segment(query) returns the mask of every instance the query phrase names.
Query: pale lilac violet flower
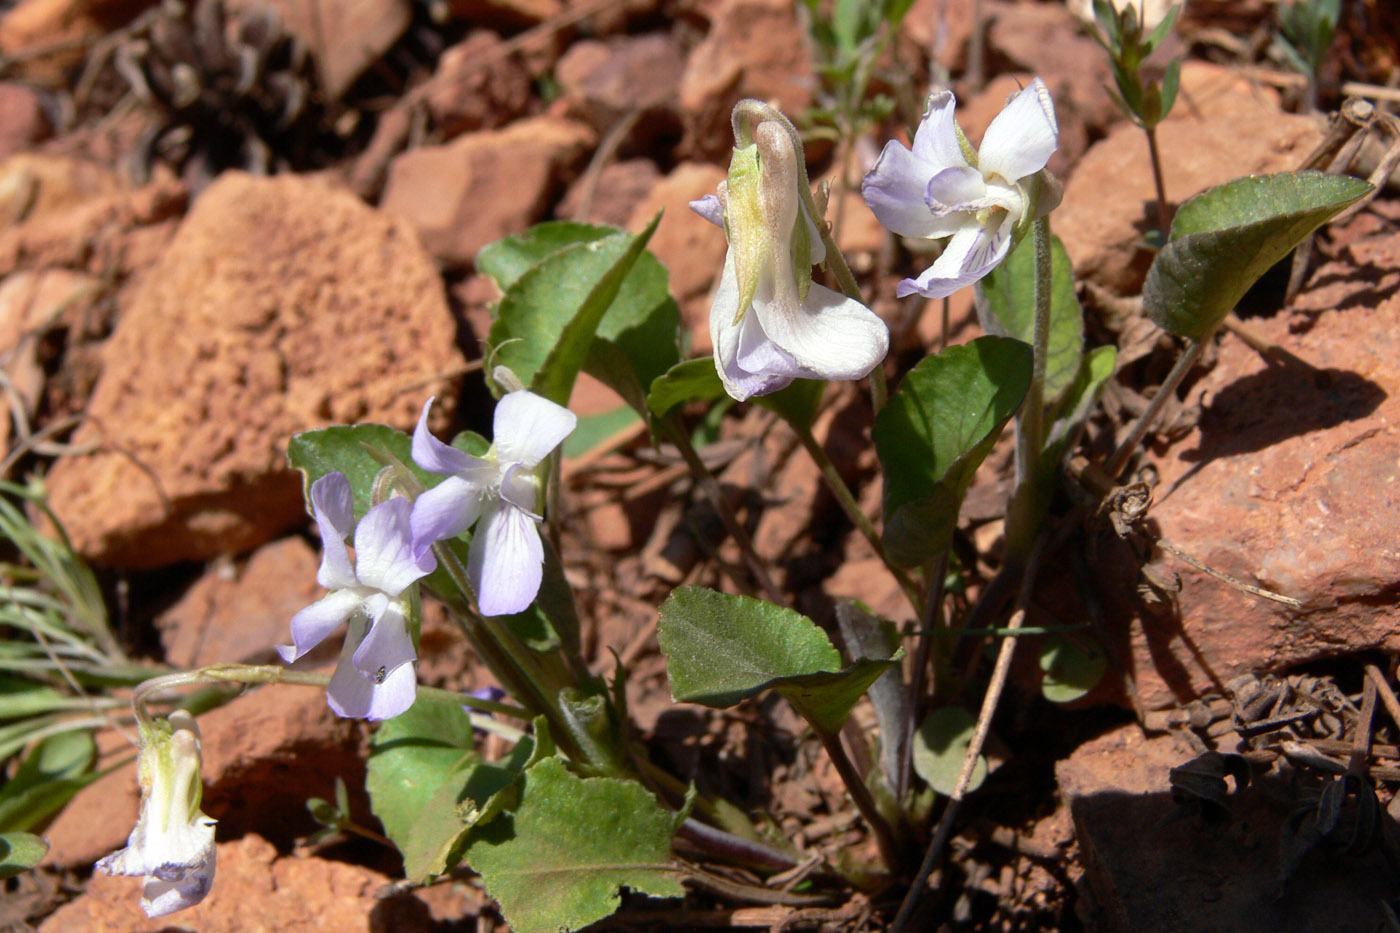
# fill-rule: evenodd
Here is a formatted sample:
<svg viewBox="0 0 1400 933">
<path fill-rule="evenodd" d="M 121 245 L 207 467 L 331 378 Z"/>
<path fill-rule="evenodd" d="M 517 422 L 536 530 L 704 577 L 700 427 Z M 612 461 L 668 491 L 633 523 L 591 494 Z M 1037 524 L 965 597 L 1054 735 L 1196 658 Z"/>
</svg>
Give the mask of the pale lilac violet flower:
<svg viewBox="0 0 1400 933">
<path fill-rule="evenodd" d="M 101 859 L 95 869 L 109 875 L 144 876 L 141 906 L 148 917 L 158 917 L 199 904 L 211 889 L 216 867 L 215 821 L 199 811 L 202 794 L 200 738 L 197 724 L 187 712 L 172 711 L 167 722 L 141 723 L 138 774 L 141 790 L 141 804 L 138 820 L 125 848 Z"/>
<path fill-rule="evenodd" d="M 433 399 L 426 402 L 412 440 L 412 458 L 423 470 L 446 475 L 446 479 L 419 495 L 412 508 L 411 525 L 414 554 L 426 555 L 434 542 L 455 537 L 476 524 L 468 556 L 468 576 L 481 613 L 489 617 L 523 612 L 534 600 L 541 584 L 544 553 L 537 526 L 542 520 L 541 508 L 548 455 L 574 430 L 578 418 L 564 407 L 523 389 L 503 395 L 495 409 L 493 426 L 494 444 L 482 459 L 438 441 L 427 428 L 427 418 Z"/>
<path fill-rule="evenodd" d="M 342 472 L 331 472 L 312 483 L 310 495 L 324 550 L 317 581 L 331 592 L 295 615 L 291 621 L 292 646 L 278 646 L 279 653 L 287 663 L 300 658 L 343 622 L 349 622 L 340 660 L 328 686 L 328 704 L 339 716 L 377 720 L 395 717 L 412 706 L 416 695 L 415 649 L 408 625 L 408 608 L 404 592 L 415 582 L 436 568 L 432 554 L 416 558 L 411 547 L 410 526 L 411 501 L 397 496 L 371 508 L 356 524 L 354 517 L 350 484 Z M 355 557 L 353 564 L 344 540 L 354 532 Z"/>
<path fill-rule="evenodd" d="M 912 149 L 890 140 L 862 184 L 862 195 L 883 226 L 904 237 L 937 239 L 951 236 L 941 256 L 916 279 L 904 279 L 896 289 L 900 298 L 916 292 L 930 298 L 942 298 L 981 279 L 1006 257 L 1014 240 L 1024 233 L 1035 214 L 1042 215 L 1054 207 L 1049 195 L 1033 206 L 1037 178 L 1058 146 L 1058 129 L 1052 100 L 1045 84 L 1038 76 L 1025 88 L 1013 95 L 988 127 L 979 150 L 973 151 L 955 122 L 955 96 L 948 90 L 932 97 L 915 135 Z"/>
<path fill-rule="evenodd" d="M 727 180 L 720 186 L 720 193 L 690 203 L 696 213 L 726 230 L 729 246 L 710 313 L 710 331 L 717 371 L 727 393 L 738 401 L 780 390 L 797 378 L 839 380 L 861 379 L 883 360 L 888 350 L 888 328 L 863 304 L 811 281 L 811 267 L 826 260 L 826 250 L 799 186 L 806 183 L 798 162 L 802 155 L 787 126 L 772 118 L 757 123 L 750 145 L 736 145 Z"/>
</svg>

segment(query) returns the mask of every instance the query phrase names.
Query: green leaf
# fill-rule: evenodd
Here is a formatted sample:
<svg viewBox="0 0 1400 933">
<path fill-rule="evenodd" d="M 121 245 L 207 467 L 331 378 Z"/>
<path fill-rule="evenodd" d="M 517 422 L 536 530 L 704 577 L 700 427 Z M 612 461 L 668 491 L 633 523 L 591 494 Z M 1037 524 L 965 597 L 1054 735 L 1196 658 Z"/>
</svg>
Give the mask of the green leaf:
<svg viewBox="0 0 1400 933">
<path fill-rule="evenodd" d="M 948 796 L 952 794 L 965 757 L 975 731 L 976 719 L 960 706 L 937 708 L 928 714 L 915 732 L 912 762 L 915 772 L 938 793 Z M 967 790 L 970 792 L 980 786 L 985 779 L 988 769 L 985 756 L 978 756 Z"/>
<path fill-rule="evenodd" d="M 707 357 L 685 361 L 672 366 L 666 373 L 652 381 L 647 398 L 647 406 L 656 417 L 663 417 L 676 407 L 690 400 L 711 401 L 723 397 L 725 393 L 712 358 Z"/>
<path fill-rule="evenodd" d="M 58 811 L 81 789 L 91 783 L 98 775 L 89 771 L 96 755 L 96 747 L 90 732 L 83 730 L 72 730 L 47 737 L 31 750 L 13 776 L 0 789 L 0 832 L 21 831 L 36 826 Z"/>
<path fill-rule="evenodd" d="M 367 786 L 373 810 L 404 859 L 406 877 L 418 883 L 445 871 L 458 861 L 468 831 L 499 815 L 510 790 L 519 779 L 536 749 L 536 741 L 526 736 L 502 762 L 484 762 L 474 750 L 470 718 L 459 706 L 421 697 L 408 712 L 384 723 L 376 733 L 368 766 Z"/>
<path fill-rule="evenodd" d="M 1040 652 L 1040 666 L 1044 674 L 1041 687 L 1042 695 L 1052 703 L 1070 703 L 1088 694 L 1101 680 L 1107 668 L 1107 657 L 1104 651 L 1096 647 L 1087 648 L 1074 641 L 1062 638 L 1048 639 Z"/>
<path fill-rule="evenodd" d="M 1036 276 L 1034 238 L 1027 236 L 1007 258 L 979 283 L 977 291 L 977 308 L 979 320 L 988 333 L 1018 339 L 1028 344 L 1033 343 L 1035 316 L 1035 282 Z M 1083 348 L 1083 311 L 1075 292 L 1072 264 L 1060 238 L 1051 236 L 1051 302 L 1049 343 L 1044 397 L 1050 403 L 1072 382 L 1079 369 Z"/>
<path fill-rule="evenodd" d="M 843 669 L 840 655 L 823 630 L 802 614 L 748 597 L 734 596 L 698 587 L 681 587 L 674 591 L 660 609 L 659 644 L 665 657 L 674 700 L 727 708 L 769 689 L 776 689 L 817 728 L 828 733 L 838 731 L 852 707 L 878 677 L 895 664 L 895 660 L 864 659 Z"/>
<path fill-rule="evenodd" d="M 575 244 L 552 253 L 523 272 L 503 297 L 488 339 L 496 362 L 512 369 L 535 393 L 565 406 L 576 377 L 583 365 L 600 323 L 641 255 L 660 218 L 659 214 L 640 235 L 619 232 L 595 241 Z"/>
<path fill-rule="evenodd" d="M 292 466 L 305 474 L 303 492 L 309 496 L 310 486 L 324 475 L 337 471 L 344 473 L 352 489 L 354 514 L 358 520 L 371 508 L 370 495 L 374 479 L 383 466 L 366 448 L 373 448 L 387 452 L 405 464 L 424 487 L 435 486 L 443 477 L 420 469 L 411 458 L 411 436 L 386 425 L 378 424 L 339 425 L 298 434 L 292 437 L 288 445 L 288 457 Z"/>
<path fill-rule="evenodd" d="M 677 822 L 639 783 L 609 778 L 580 778 L 572 775 L 558 758 L 546 758 L 528 770 L 516 809 L 470 832 L 465 860 L 481 875 L 489 894 L 498 901 L 511 928 L 522 933 L 555 933 L 576 931 L 615 912 L 619 904 L 621 887 L 659 897 L 681 897 L 685 893 L 672 868 L 670 842 Z"/>
<path fill-rule="evenodd" d="M 386 834 L 402 852 L 407 852 L 413 841 L 413 831 L 424 802 L 449 783 L 461 787 L 461 768 L 477 759 L 470 718 L 459 706 L 420 697 L 404 714 L 383 722 L 376 731 L 367 765 L 366 788 L 370 796 L 372 810 L 383 825 Z"/>
<path fill-rule="evenodd" d="M 1214 332 L 1252 284 L 1318 227 L 1372 190 L 1371 185 L 1360 179 L 1313 171 L 1242 177 L 1201 193 L 1181 206 L 1173 222 L 1170 241 L 1155 257 L 1147 277 L 1143 292 L 1144 308 L 1155 324 L 1178 336 L 1199 340 Z"/>
<path fill-rule="evenodd" d="M 64 694 L 48 686 L 20 676 L 0 675 L 0 720 L 25 718 L 43 713 L 64 710 L 86 710 L 91 708 L 91 704 L 83 698 Z"/>
<path fill-rule="evenodd" d="M 478 272 L 495 280 L 498 288 L 504 294 L 533 266 L 559 250 L 578 244 L 592 242 L 619 233 L 618 228 L 570 221 L 553 221 L 538 224 L 518 235 L 511 235 L 487 245 L 479 251 L 475 263 Z"/>
<path fill-rule="evenodd" d="M 22 832 L 0 833 L 0 880 L 10 878 L 37 865 L 48 851 L 48 844 L 37 836 Z"/>
<path fill-rule="evenodd" d="M 897 788 L 912 715 L 909 702 L 909 692 L 897 667 L 892 667 L 871 685 L 868 692 L 875 711 L 881 737 L 881 761 L 889 788 Z M 900 649 L 900 636 L 897 626 L 891 621 L 882 618 L 867 606 L 853 600 L 840 600 L 836 606 L 835 613 L 843 642 L 854 659 L 885 660 L 898 656 Z"/>
<path fill-rule="evenodd" d="M 1095 404 L 1104 385 L 1113 376 L 1116 366 L 1116 348 L 1110 345 L 1095 348 L 1084 355 L 1075 378 L 1063 395 L 1057 408 L 1057 414 L 1047 435 L 1042 462 L 1049 469 L 1057 469 L 1062 462 L 1079 430 Z"/>
<path fill-rule="evenodd" d="M 885 542 L 890 559 L 899 566 L 914 567 L 942 553 L 949 546 L 963 498 L 978 466 L 991 449 L 1005 424 L 1020 406 L 1029 387 L 1032 366 L 1030 346 L 1013 338 L 986 336 L 926 358 L 911 371 L 876 419 L 873 435 L 884 472 Z"/>
</svg>

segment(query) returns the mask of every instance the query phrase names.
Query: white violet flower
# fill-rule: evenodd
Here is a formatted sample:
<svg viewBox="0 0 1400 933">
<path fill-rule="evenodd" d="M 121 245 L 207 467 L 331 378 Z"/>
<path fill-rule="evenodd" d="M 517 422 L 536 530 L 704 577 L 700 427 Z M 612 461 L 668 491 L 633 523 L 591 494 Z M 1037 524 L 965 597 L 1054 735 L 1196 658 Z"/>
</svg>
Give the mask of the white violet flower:
<svg viewBox="0 0 1400 933">
<path fill-rule="evenodd" d="M 805 185 L 805 172 L 798 167 L 802 153 L 787 122 L 765 118 L 753 129 L 751 144 L 736 145 L 727 178 L 718 194 L 691 203 L 692 210 L 726 230 L 729 247 L 711 310 L 710 329 L 717 371 L 728 394 L 739 401 L 780 390 L 797 378 L 840 380 L 861 379 L 883 360 L 888 350 L 888 328 L 870 308 L 811 281 L 811 267 L 824 261 L 827 253 L 799 186 Z"/>
<path fill-rule="evenodd" d="M 96 869 L 109 875 L 144 876 L 141 906 L 148 917 L 158 917 L 199 904 L 211 889 L 216 867 L 215 821 L 199 811 L 202 793 L 200 737 L 197 725 L 188 713 L 178 710 L 171 713 L 167 722 L 141 723 L 138 768 L 141 796 L 140 816 L 125 848 L 98 861 Z"/>
<path fill-rule="evenodd" d="M 1054 207 L 1058 196 L 1048 191 L 1032 209 L 1038 178 L 1058 144 L 1058 129 L 1052 100 L 1044 82 L 1038 77 L 1013 96 L 988 127 L 979 150 L 973 151 L 955 120 L 955 96 L 948 90 L 932 97 L 915 135 L 912 149 L 890 140 L 862 184 L 862 195 L 883 226 L 902 236 L 933 239 L 951 237 L 940 257 L 916 279 L 904 279 L 896 289 L 900 298 L 915 293 L 939 299 L 981 279 L 1006 257 L 1014 239 L 1023 234 L 1036 214 L 1042 216 Z"/>
<path fill-rule="evenodd" d="M 534 600 L 541 584 L 544 553 L 537 526 L 542 520 L 543 489 L 549 454 L 574 430 L 578 417 L 562 406 L 523 389 L 503 395 L 495 409 L 493 425 L 494 444 L 482 459 L 438 441 L 426 427 L 432 398 L 425 404 L 412 441 L 412 458 L 422 468 L 448 477 L 417 497 L 412 510 L 411 525 L 414 555 L 428 555 L 433 542 L 455 537 L 476 524 L 468 556 L 468 577 L 483 616 L 509 615 L 525 610 Z"/>
<path fill-rule="evenodd" d="M 309 494 L 323 545 L 323 559 L 316 580 L 331 592 L 295 615 L 291 621 L 292 646 L 278 646 L 279 653 L 287 663 L 301 657 L 343 622 L 350 621 L 340 659 L 326 691 L 330 707 L 340 716 L 376 720 L 391 718 L 407 710 L 416 699 L 415 647 L 408 625 L 408 605 L 403 593 L 416 581 L 436 568 L 432 554 L 415 557 L 410 543 L 410 501 L 397 496 L 371 508 L 357 524 L 354 519 L 350 484 L 343 473 L 332 471 L 313 483 Z M 353 564 L 344 540 L 354 532 L 355 558 Z"/>
</svg>

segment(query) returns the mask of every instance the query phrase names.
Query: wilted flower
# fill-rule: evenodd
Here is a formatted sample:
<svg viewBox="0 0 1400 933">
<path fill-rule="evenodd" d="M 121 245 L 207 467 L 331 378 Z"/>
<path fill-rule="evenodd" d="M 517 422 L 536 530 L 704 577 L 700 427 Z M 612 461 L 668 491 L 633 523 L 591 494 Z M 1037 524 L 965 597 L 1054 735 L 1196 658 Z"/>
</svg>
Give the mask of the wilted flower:
<svg viewBox="0 0 1400 933">
<path fill-rule="evenodd" d="M 881 223 L 900 236 L 934 239 L 951 236 L 941 256 L 916 279 L 904 279 L 896 289 L 900 298 L 916 292 L 930 298 L 943 298 L 987 275 L 1009 252 L 1013 239 L 1023 234 L 1034 217 L 1052 210 L 1059 197 L 1050 187 L 1036 184 L 1057 145 L 1058 131 L 1052 99 L 1044 82 L 1036 77 L 1030 85 L 1012 96 L 986 130 L 980 149 L 974 152 L 954 120 L 955 98 L 948 90 L 932 97 L 915 135 L 912 150 L 894 141 L 887 143 L 875 165 L 862 181 L 862 195 Z M 1037 187 L 1046 192 L 1037 198 Z"/>
<path fill-rule="evenodd" d="M 413 506 L 411 521 L 414 554 L 425 556 L 435 541 L 456 537 L 477 523 L 468 557 L 468 575 L 481 612 L 489 617 L 524 611 L 536 597 L 541 582 L 544 553 L 537 526 L 542 519 L 543 486 L 546 472 L 545 458 L 573 431 L 578 419 L 571 411 L 525 389 L 503 395 L 494 411 L 494 444 L 482 459 L 438 441 L 426 427 L 432 398 L 425 404 L 412 441 L 412 459 L 425 470 L 447 475 L 446 479 L 418 496 Z"/>
<path fill-rule="evenodd" d="M 137 824 L 129 837 L 127 847 L 98 861 L 96 869 L 111 875 L 144 876 L 141 906 L 147 916 L 155 918 L 199 904 L 211 889 L 216 865 L 214 834 L 215 821 L 199 811 L 202 793 L 200 740 L 197 724 L 187 712 L 172 711 L 167 722 L 141 722 L 138 773 L 141 790 L 141 806 Z"/>
<path fill-rule="evenodd" d="M 777 391 L 798 378 L 846 380 L 863 378 L 886 357 L 889 329 L 865 305 L 811 281 L 811 267 L 826 260 L 826 250 L 802 194 L 806 174 L 799 169 L 800 152 L 789 123 L 779 117 L 761 120 L 752 132 L 752 142 L 737 140 L 727 179 L 718 195 L 691 202 L 693 210 L 726 229 L 729 247 L 711 310 L 710 329 L 717 371 L 728 394 L 738 400 Z"/>
<path fill-rule="evenodd" d="M 416 695 L 415 648 L 408 628 L 405 589 L 436 567 L 431 553 L 416 559 L 410 543 L 410 500 L 396 497 L 371 508 L 356 525 L 349 482 L 343 473 L 331 472 L 317 480 L 311 487 L 312 508 L 323 543 L 323 559 L 316 580 L 332 592 L 296 614 L 291 620 L 292 646 L 277 646 L 282 658 L 290 663 L 308 652 L 343 622 L 350 621 L 339 662 L 328 686 L 328 704 L 340 716 L 377 720 L 395 717 L 412 706 Z M 353 565 L 344 540 L 354 531 L 355 558 Z"/>
</svg>

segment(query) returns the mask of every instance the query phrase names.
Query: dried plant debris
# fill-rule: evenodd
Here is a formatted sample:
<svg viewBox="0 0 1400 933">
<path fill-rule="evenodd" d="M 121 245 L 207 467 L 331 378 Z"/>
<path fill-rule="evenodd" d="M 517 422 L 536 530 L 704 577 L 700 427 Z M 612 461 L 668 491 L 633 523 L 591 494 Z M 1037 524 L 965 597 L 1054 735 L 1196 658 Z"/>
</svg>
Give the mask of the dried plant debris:
<svg viewBox="0 0 1400 933">
<path fill-rule="evenodd" d="M 1248 760 L 1239 755 L 1209 751 L 1180 766 L 1170 769 L 1169 776 L 1173 800 L 1184 809 L 1209 821 L 1224 822 L 1230 819 L 1231 815 L 1227 800 L 1231 792 L 1225 778 L 1233 776 L 1236 790 L 1241 790 L 1249 785 L 1251 778 L 1251 768 Z"/>
<path fill-rule="evenodd" d="M 324 120 L 317 98 L 312 62 L 305 46 L 285 29 L 276 11 L 260 5 L 230 12 L 221 0 L 166 0 L 111 36 L 95 52 L 74 96 L 78 107 L 102 106 L 100 90 L 114 85 L 126 92 L 114 111 L 130 100 L 148 119 L 132 157 L 131 171 L 140 181 L 149 177 L 156 162 L 168 163 L 200 185 L 225 169 L 236 168 L 260 174 L 313 164 Z"/>
</svg>

